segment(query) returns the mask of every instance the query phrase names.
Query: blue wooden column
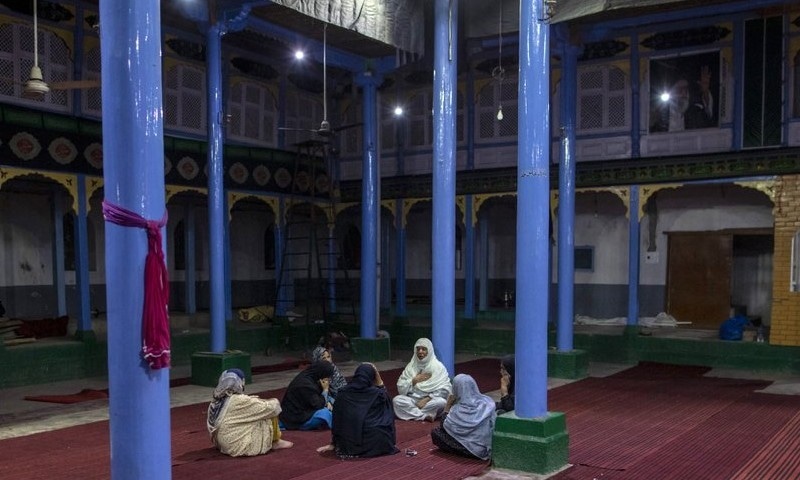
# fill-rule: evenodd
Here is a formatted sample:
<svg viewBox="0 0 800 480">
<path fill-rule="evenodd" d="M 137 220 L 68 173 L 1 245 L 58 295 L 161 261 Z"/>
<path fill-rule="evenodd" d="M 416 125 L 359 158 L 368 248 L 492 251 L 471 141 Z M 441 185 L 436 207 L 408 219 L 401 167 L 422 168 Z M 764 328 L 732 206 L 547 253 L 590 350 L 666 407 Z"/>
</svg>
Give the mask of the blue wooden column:
<svg viewBox="0 0 800 480">
<path fill-rule="evenodd" d="M 132 2 L 125 0 L 105 0 L 99 3 L 102 77 L 104 180 L 105 200 L 133 211 L 149 220 L 160 220 L 165 213 L 163 110 L 162 105 L 160 1 L 147 0 Z M 169 369 L 150 370 L 141 357 L 145 259 L 148 248 L 147 234 L 143 229 L 118 226 L 108 221 L 105 230 L 106 289 L 108 312 L 108 338 L 110 457 L 112 479 L 171 479 L 171 445 L 169 387 Z"/>
<path fill-rule="evenodd" d="M 433 201 L 432 226 L 432 339 L 436 354 L 450 374 L 454 376 L 455 294 L 455 238 L 456 130 L 457 96 L 458 4 L 457 0 L 434 0 L 434 48 L 432 193 Z"/>
<path fill-rule="evenodd" d="M 479 302 L 478 310 L 484 312 L 488 310 L 488 262 L 489 254 L 488 241 L 489 237 L 488 230 L 488 219 L 486 215 L 478 216 L 478 227 L 480 238 L 480 244 L 478 264 Z"/>
<path fill-rule="evenodd" d="M 185 249 L 184 253 L 185 291 L 185 313 L 190 314 L 196 313 L 196 230 L 195 208 L 193 204 L 189 203 L 185 206 L 184 229 L 184 241 Z"/>
<path fill-rule="evenodd" d="M 208 175 L 209 254 L 210 316 L 210 351 L 194 353 L 192 357 L 192 383 L 207 386 L 216 386 L 220 372 L 236 366 L 245 372 L 247 382 L 251 381 L 250 368 L 250 355 L 240 351 L 227 352 L 227 320 L 230 315 L 229 262 L 229 246 L 227 242 L 228 212 L 224 186 L 223 135 L 223 93 L 221 51 L 221 38 L 231 29 L 240 29 L 249 13 L 249 6 L 243 6 L 237 16 L 229 16 L 227 12 L 215 11 L 215 2 L 210 2 L 206 18 L 202 25 L 206 26 L 207 117 L 208 129 L 208 151 L 207 155 Z"/>
<path fill-rule="evenodd" d="M 628 212 L 629 216 L 629 258 L 628 281 L 628 309 L 627 326 L 632 327 L 638 325 L 639 311 L 639 302 L 638 298 L 639 282 L 640 254 L 640 236 L 639 207 L 639 190 L 638 185 L 631 185 L 629 195 L 630 200 Z"/>
<path fill-rule="evenodd" d="M 221 41 L 224 32 L 220 24 L 214 23 L 208 29 L 206 37 L 206 51 L 208 102 L 208 181 L 209 247 L 210 258 L 209 267 L 211 340 L 211 352 L 221 353 L 226 349 L 225 308 L 225 287 L 224 234 L 226 215 L 224 203 L 223 141 L 222 118 Z"/>
<path fill-rule="evenodd" d="M 397 199 L 395 204 L 396 244 L 396 307 L 395 314 L 398 318 L 407 316 L 406 289 L 406 278 L 405 274 L 406 264 L 406 221 L 403 207 L 404 199 Z"/>
<path fill-rule="evenodd" d="M 567 45 L 562 45 L 561 52 L 562 65 L 561 86 L 561 143 L 558 198 L 558 312 L 557 349 L 562 352 L 571 351 L 573 344 L 574 266 L 575 181 L 575 128 L 577 77 L 577 50 Z"/>
<path fill-rule="evenodd" d="M 53 283 L 57 306 L 57 315 L 62 316 L 67 315 L 66 304 L 65 268 L 64 253 L 64 197 L 60 187 L 52 189 L 52 216 L 53 226 L 52 249 L 52 259 L 53 263 L 52 267 Z"/>
<path fill-rule="evenodd" d="M 547 326 L 548 298 L 550 122 L 541 120 L 550 118 L 550 34 L 541 0 L 520 0 L 518 171 L 516 274 L 516 324 L 515 339 L 516 369 L 516 412 L 498 417 L 493 442 L 493 464 L 498 467 L 544 474 L 552 472 L 567 464 L 568 439 L 564 414 L 547 411 Z"/>
<path fill-rule="evenodd" d="M 363 112 L 362 117 L 364 121 L 363 140 L 362 175 L 361 269 L 360 300 L 360 337 L 353 339 L 354 358 L 361 361 L 375 361 L 388 359 L 390 355 L 390 347 L 388 339 L 377 339 L 377 333 L 379 321 L 377 264 L 378 230 L 380 210 L 378 161 L 377 154 L 377 87 L 382 80 L 380 76 L 368 70 L 357 75 L 355 81 L 363 90 Z"/>
<path fill-rule="evenodd" d="M 372 71 L 368 71 L 357 75 L 356 83 L 363 88 L 363 110 L 362 117 L 364 121 L 362 167 L 362 183 L 361 268 L 360 301 L 360 334 L 362 338 L 375 338 L 377 333 L 377 318 L 378 314 L 377 297 L 377 256 L 379 201 L 379 184 L 377 150 L 377 126 L 376 111 L 377 107 L 376 92 L 378 82 Z"/>
<path fill-rule="evenodd" d="M 278 210 L 275 214 L 275 227 L 274 231 L 275 247 L 275 277 L 276 289 L 275 294 L 276 298 L 275 303 L 275 315 L 280 316 L 284 316 L 286 312 L 285 302 L 286 294 L 285 289 L 280 286 L 281 279 L 279 277 L 284 267 L 282 254 L 284 247 L 285 208 L 285 199 L 280 197 L 278 203 Z"/>
<path fill-rule="evenodd" d="M 464 318 L 469 319 L 475 319 L 475 235 L 475 231 L 473 219 L 473 195 L 466 195 L 465 208 L 465 233 L 464 270 L 464 276 L 465 288 L 464 293 L 465 299 Z"/>
<path fill-rule="evenodd" d="M 559 50 L 561 54 L 562 73 L 561 78 L 561 143 L 559 177 L 558 228 L 558 322 L 556 338 L 557 351 L 550 351 L 548 357 L 548 376 L 563 378 L 582 378 L 588 374 L 588 357 L 587 352 L 573 349 L 574 285 L 574 248 L 575 192 L 576 185 L 575 176 L 575 136 L 577 80 L 577 56 L 580 48 L 568 44 L 569 32 L 565 25 L 559 25 Z"/>
<path fill-rule="evenodd" d="M 89 257 L 87 220 L 88 214 L 88 203 L 86 189 L 86 178 L 84 174 L 77 174 L 77 200 L 78 208 L 74 225 L 75 257 L 76 286 L 78 298 L 77 304 L 78 308 L 77 319 L 76 338 L 85 341 L 92 341 L 96 340 L 91 318 L 91 312 L 90 293 L 91 285 L 89 273 Z"/>
</svg>

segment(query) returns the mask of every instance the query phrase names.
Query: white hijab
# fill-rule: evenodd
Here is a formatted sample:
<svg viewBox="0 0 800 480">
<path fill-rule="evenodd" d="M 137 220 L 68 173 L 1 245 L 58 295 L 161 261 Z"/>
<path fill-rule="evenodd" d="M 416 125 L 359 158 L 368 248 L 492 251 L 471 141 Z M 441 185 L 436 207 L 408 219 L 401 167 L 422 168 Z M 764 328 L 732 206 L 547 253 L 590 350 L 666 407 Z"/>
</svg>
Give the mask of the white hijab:
<svg viewBox="0 0 800 480">
<path fill-rule="evenodd" d="M 452 389 L 448 372 L 445 367 L 436 357 L 432 342 L 426 338 L 421 338 L 416 341 L 411 361 L 409 362 L 398 380 L 398 392 L 401 394 L 406 394 L 411 390 L 412 384 L 412 379 L 418 374 L 422 372 L 426 372 L 431 374 L 431 378 L 425 381 L 417 383 L 415 387 L 424 392 L 433 392 L 442 389 L 446 389 L 449 393 Z M 420 346 L 427 348 L 428 353 L 426 357 L 421 360 L 416 356 L 416 349 Z"/>
</svg>

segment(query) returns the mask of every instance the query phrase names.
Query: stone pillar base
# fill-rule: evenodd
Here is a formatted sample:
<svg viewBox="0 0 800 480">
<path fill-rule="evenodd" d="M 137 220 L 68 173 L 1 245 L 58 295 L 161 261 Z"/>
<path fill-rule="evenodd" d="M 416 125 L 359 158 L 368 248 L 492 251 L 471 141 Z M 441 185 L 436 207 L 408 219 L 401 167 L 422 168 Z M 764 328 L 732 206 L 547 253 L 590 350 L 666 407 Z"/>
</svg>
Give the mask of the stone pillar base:
<svg viewBox="0 0 800 480">
<path fill-rule="evenodd" d="M 353 355 L 353 359 L 362 362 L 374 362 L 388 360 L 390 359 L 390 338 L 372 338 L 356 337 L 350 339 Z"/>
<path fill-rule="evenodd" d="M 509 412 L 498 416 L 493 437 L 493 447 L 492 460 L 495 467 L 544 475 L 555 472 L 567 465 L 568 457 L 569 440 L 567 432 L 565 414 L 558 412 L 548 412 L 547 416 L 531 419 L 523 419 L 516 416 L 514 412 Z"/>
<path fill-rule="evenodd" d="M 246 384 L 252 383 L 251 364 L 250 354 L 242 351 L 226 351 L 221 353 L 209 352 L 197 352 L 192 355 L 191 362 L 191 384 L 212 387 L 216 387 L 221 373 L 225 370 L 232 368 L 240 368 L 245 374 L 245 380 Z"/>
<path fill-rule="evenodd" d="M 588 376 L 588 368 L 589 360 L 588 353 L 583 350 L 574 350 L 570 351 L 548 351 L 548 377 L 567 379 L 580 379 Z"/>
</svg>

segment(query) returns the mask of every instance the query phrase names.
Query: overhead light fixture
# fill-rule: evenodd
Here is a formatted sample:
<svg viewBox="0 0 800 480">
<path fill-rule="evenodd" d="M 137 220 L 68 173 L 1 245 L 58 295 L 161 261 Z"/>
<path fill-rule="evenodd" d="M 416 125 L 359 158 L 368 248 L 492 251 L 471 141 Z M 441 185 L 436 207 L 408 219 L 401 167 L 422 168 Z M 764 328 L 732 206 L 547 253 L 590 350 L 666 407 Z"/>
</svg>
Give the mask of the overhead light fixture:
<svg viewBox="0 0 800 480">
<path fill-rule="evenodd" d="M 503 5 L 502 0 L 499 2 L 498 37 L 498 65 L 492 70 L 491 74 L 494 80 L 497 81 L 499 86 L 498 91 L 498 111 L 496 117 L 498 121 L 503 120 L 502 104 L 499 103 L 502 97 L 503 88 L 502 87 L 505 75 L 505 71 L 502 65 L 502 50 L 503 40 L 502 36 L 503 30 L 502 26 L 503 18 Z"/>
<path fill-rule="evenodd" d="M 670 93 L 668 92 L 663 92 L 659 97 L 661 101 L 662 102 L 666 103 L 667 102 L 670 100 Z"/>
<path fill-rule="evenodd" d="M 402 107 L 400 106 L 396 106 L 394 109 L 394 114 L 397 118 L 398 117 L 402 116 L 404 112 Z"/>
<path fill-rule="evenodd" d="M 38 15 L 37 0 L 33 1 L 33 47 L 34 61 L 29 78 L 24 85 L 23 94 L 25 98 L 40 99 L 51 90 L 45 81 L 44 83 L 43 75 L 38 63 Z"/>
<path fill-rule="evenodd" d="M 296 50 L 294 54 L 295 59 L 300 60 L 302 60 L 303 59 L 305 55 L 303 50 Z"/>
</svg>

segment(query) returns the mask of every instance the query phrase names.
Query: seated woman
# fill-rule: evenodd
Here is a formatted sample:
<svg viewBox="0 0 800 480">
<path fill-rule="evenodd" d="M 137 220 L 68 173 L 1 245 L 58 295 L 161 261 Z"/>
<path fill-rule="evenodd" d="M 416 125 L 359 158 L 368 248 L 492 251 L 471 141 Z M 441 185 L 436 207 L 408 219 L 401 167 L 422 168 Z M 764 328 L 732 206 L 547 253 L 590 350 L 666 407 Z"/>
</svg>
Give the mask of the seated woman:
<svg viewBox="0 0 800 480">
<path fill-rule="evenodd" d="M 272 450 L 292 447 L 292 443 L 282 439 L 277 417 L 282 410 L 277 399 L 265 399 L 244 394 L 244 373 L 239 369 L 229 369 L 222 373 L 213 394 L 213 399 L 208 408 L 207 417 L 207 426 L 212 442 L 221 453 L 232 456 L 251 456 L 263 454 Z"/>
<path fill-rule="evenodd" d="M 333 362 L 331 354 L 331 349 L 324 346 L 318 346 L 312 353 L 312 362 L 323 361 L 329 361 L 334 367 L 333 373 L 330 379 L 329 392 L 330 396 L 335 399 L 339 390 L 344 387 L 347 383 L 345 378 Z"/>
<path fill-rule="evenodd" d="M 498 414 L 509 412 L 515 410 L 514 376 L 515 364 L 515 355 L 507 355 L 501 359 L 500 374 L 501 372 L 500 385 L 500 401 L 496 403 L 496 409 Z"/>
<path fill-rule="evenodd" d="M 436 357 L 432 342 L 426 338 L 420 338 L 415 342 L 414 355 L 407 365 L 398 379 L 397 384 L 398 395 L 393 398 L 393 403 L 395 415 L 402 420 L 434 421 L 444 408 L 446 403 L 446 399 L 452 391 L 452 387 L 447 369 Z"/>
<path fill-rule="evenodd" d="M 480 393 L 474 380 L 470 375 L 460 374 L 453 379 L 453 393 L 448 399 L 441 425 L 431 431 L 432 442 L 443 451 L 469 457 L 475 457 L 486 461 L 491 457 L 492 443 L 492 437 L 496 418 L 495 403 L 491 398 Z"/>
<path fill-rule="evenodd" d="M 373 364 L 363 363 L 356 370 L 350 383 L 340 391 L 333 409 L 332 443 L 317 449 L 320 453 L 333 450 L 339 458 L 364 458 L 397 453 L 394 417 L 391 401 L 379 373 Z"/>
<path fill-rule="evenodd" d="M 288 386 L 281 403 L 280 423 L 281 427 L 290 430 L 314 430 L 326 427 L 330 428 L 332 423 L 332 404 L 329 395 L 330 378 L 333 372 L 333 365 L 329 362 L 321 361 L 313 363 L 294 378 Z"/>
</svg>

